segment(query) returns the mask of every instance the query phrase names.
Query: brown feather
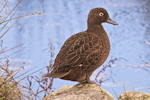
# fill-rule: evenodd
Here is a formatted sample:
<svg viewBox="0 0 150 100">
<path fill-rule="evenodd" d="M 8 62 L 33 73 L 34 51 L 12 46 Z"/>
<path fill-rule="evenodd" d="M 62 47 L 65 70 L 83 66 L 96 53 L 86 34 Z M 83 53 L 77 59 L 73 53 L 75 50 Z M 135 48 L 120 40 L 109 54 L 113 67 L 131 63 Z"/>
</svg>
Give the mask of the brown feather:
<svg viewBox="0 0 150 100">
<path fill-rule="evenodd" d="M 74 35 L 67 39 L 63 46 L 62 47 L 55 60 L 54 67 L 53 71 L 49 74 L 46 76 L 50 77 L 59 78 L 66 80 L 77 81 L 82 81 L 87 80 L 85 81 L 89 82 L 89 78 L 94 71 L 104 63 L 108 56 L 110 51 L 110 44 L 109 39 L 106 32 L 105 31 L 100 23 L 107 22 L 107 18 L 108 19 L 110 19 L 106 10 L 102 8 L 95 8 L 90 11 L 88 18 L 88 29 L 85 31 Z M 99 14 L 101 11 L 104 15 L 103 16 L 99 16 Z M 116 24 L 113 20 L 112 23 L 112 24 L 116 25 Z M 109 23 L 111 23 L 111 21 L 109 20 Z"/>
</svg>

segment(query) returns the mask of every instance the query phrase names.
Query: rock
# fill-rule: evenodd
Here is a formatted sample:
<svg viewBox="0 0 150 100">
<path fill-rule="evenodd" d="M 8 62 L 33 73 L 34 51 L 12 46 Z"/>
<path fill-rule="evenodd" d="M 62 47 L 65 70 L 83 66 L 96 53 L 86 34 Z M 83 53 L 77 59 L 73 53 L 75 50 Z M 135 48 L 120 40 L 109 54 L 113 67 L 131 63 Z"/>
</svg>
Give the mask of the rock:
<svg viewBox="0 0 150 100">
<path fill-rule="evenodd" d="M 110 93 L 109 93 L 105 90 L 101 88 L 96 84 L 82 84 L 80 83 L 74 86 L 66 85 L 62 87 L 56 91 L 55 91 L 51 93 L 47 96 L 44 98 L 42 99 L 45 100 L 115 100 Z"/>
<path fill-rule="evenodd" d="M 121 93 L 119 99 L 117 100 L 150 100 L 150 94 L 148 93 L 135 91 L 128 91 Z"/>
</svg>

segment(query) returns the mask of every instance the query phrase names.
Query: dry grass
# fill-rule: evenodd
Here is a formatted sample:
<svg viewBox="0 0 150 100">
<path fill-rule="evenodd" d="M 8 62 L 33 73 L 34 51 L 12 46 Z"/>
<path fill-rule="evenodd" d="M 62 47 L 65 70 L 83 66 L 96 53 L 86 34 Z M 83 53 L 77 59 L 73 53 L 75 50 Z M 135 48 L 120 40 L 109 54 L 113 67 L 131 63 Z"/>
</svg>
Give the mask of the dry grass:
<svg viewBox="0 0 150 100">
<path fill-rule="evenodd" d="M 21 70 L 24 68 L 25 64 L 25 62 L 22 62 L 22 66 L 18 66 L 17 69 L 13 70 L 8 69 L 17 66 L 15 62 L 14 61 L 15 57 L 11 60 L 10 61 L 10 56 L 12 59 L 12 56 L 20 51 L 26 47 L 22 47 L 24 48 L 18 50 L 18 47 L 20 47 L 24 45 L 24 43 L 11 48 L 7 47 L 3 47 L 3 42 L 4 42 L 3 38 L 8 32 L 16 23 L 19 19 L 19 18 L 23 17 L 27 17 L 31 15 L 40 14 L 44 13 L 44 11 L 40 12 L 41 13 L 37 12 L 31 14 L 25 15 L 23 15 L 24 13 L 21 15 L 15 18 L 13 18 L 13 16 L 17 10 L 19 8 L 17 8 L 19 4 L 22 0 L 19 1 L 13 9 L 9 12 L 5 11 L 6 15 L 5 13 L 6 16 L 1 15 L 1 14 L 5 9 L 7 6 L 8 0 L 0 0 L 0 2 L 2 5 L 3 6 L 1 10 L 0 11 L 0 25 L 1 25 L 0 29 L 0 40 L 1 44 L 0 57 L 1 55 L 0 62 L 0 100 L 23 100 L 27 99 L 28 100 L 32 100 L 41 99 L 41 97 L 39 95 L 40 91 L 33 91 L 31 87 L 32 83 L 29 79 L 29 77 L 31 77 L 35 79 L 40 85 L 42 81 L 42 80 L 40 81 L 33 77 L 34 76 L 29 76 L 29 74 L 26 76 L 22 78 L 21 76 L 30 71 L 24 72 L 26 73 L 21 74 Z M 13 20 L 13 25 L 12 23 L 9 27 L 8 24 L 11 20 L 11 23 Z M 9 54 L 6 52 L 10 51 L 14 53 Z M 26 79 L 28 80 L 26 83 L 24 79 Z M 48 82 L 48 79 L 46 79 L 44 80 Z M 41 85 L 39 86 L 43 87 L 45 86 Z M 13 51 L 16 49 L 17 49 L 17 51 Z M 45 87 L 44 89 L 44 94 L 45 92 Z M 5 32 L 1 33 L 3 31 Z M 46 89 L 48 89 L 47 87 Z M 51 82 L 52 84 L 52 81 Z"/>
<path fill-rule="evenodd" d="M 13 49 L 15 49 L 23 45 L 24 44 L 21 44 L 12 48 L 10 48 L 6 47 L 2 48 L 2 43 L 1 46 L 0 55 L 2 56 L 0 63 L 0 100 L 14 100 L 18 99 L 22 100 L 22 98 L 24 98 L 33 99 L 28 96 L 23 94 L 24 91 L 26 91 L 22 88 L 24 88 L 20 82 L 22 80 L 15 81 L 17 80 L 13 77 L 24 67 L 22 66 L 21 65 L 18 69 L 14 70 L 9 70 L 9 67 L 13 67 L 14 66 L 14 62 L 9 60 L 9 56 L 10 56 L 18 52 L 23 49 L 25 48 L 23 48 L 21 49 L 14 52 L 14 53 L 7 55 L 6 53 L 9 51 L 13 51 Z M 3 16 L 1 15 L 0 25 L 2 25 L 1 29 L 0 27 L 0 31 L 1 33 L 3 29 L 5 32 L 0 35 L 0 39 L 3 44 L 3 39 L 2 39 L 7 32 L 13 27 L 20 17 L 19 17 L 15 20 L 14 21 L 12 25 L 8 26 L 7 26 L 9 21 L 12 20 L 12 15 L 13 11 L 17 8 L 18 5 L 21 1 L 21 0 L 19 2 L 10 12 L 5 15 L 7 16 Z M 5 1 L 1 0 L 1 1 L 3 5 L 3 9 L 2 7 L 1 12 L 3 11 L 6 6 L 7 2 L 8 1 Z M 5 55 L 2 55 L 3 54 Z"/>
<path fill-rule="evenodd" d="M 25 98 L 32 99 L 31 97 L 23 94 L 25 92 L 30 92 L 28 93 L 32 94 L 30 90 L 22 85 L 20 81 L 21 81 L 21 79 L 17 81 L 16 82 L 15 75 L 20 72 L 20 70 L 24 67 L 22 66 L 21 66 L 17 69 L 13 71 L 10 71 L 8 68 L 12 66 L 13 64 L 14 63 L 9 61 L 3 62 L 0 61 L 0 99 L 3 100 L 14 100 L 18 99 L 23 100 L 22 98 Z"/>
</svg>

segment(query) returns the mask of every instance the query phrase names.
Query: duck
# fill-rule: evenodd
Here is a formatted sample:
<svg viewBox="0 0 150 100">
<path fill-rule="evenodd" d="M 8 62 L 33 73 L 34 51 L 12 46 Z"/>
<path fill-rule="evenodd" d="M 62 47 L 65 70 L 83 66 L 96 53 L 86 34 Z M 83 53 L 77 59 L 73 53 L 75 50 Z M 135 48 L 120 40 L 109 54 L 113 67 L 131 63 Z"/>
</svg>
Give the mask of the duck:
<svg viewBox="0 0 150 100">
<path fill-rule="evenodd" d="M 107 34 L 104 29 L 102 25 L 102 23 L 109 23 L 114 25 L 118 25 L 118 23 L 117 23 L 110 18 L 108 12 L 103 8 L 93 8 L 89 13 L 87 21 L 87 30 L 73 35 L 65 41 L 65 42 L 61 48 L 54 62 L 54 64 L 52 68 L 52 71 L 46 75 L 46 77 L 59 78 L 65 80 L 75 81 L 80 82 L 91 83 L 90 78 L 90 77 L 94 71 L 102 65 L 106 60 L 109 54 L 110 50 L 110 42 Z"/>
</svg>

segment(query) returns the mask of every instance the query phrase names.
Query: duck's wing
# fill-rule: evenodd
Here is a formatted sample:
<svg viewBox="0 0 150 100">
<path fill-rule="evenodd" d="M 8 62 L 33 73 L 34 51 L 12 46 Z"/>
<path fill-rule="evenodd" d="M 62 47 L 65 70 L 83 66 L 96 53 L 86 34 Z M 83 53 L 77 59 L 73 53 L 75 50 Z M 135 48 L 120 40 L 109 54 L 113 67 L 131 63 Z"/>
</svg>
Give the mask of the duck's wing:
<svg viewBox="0 0 150 100">
<path fill-rule="evenodd" d="M 97 35 L 93 34 L 89 34 L 85 32 L 82 32 L 84 33 L 74 35 L 67 40 L 64 44 L 60 51 L 55 60 L 54 67 L 52 72 L 46 75 L 46 76 L 55 78 L 57 78 L 55 77 L 60 78 L 66 75 L 67 75 L 72 67 L 77 67 L 81 65 L 84 60 L 85 60 L 87 56 L 93 52 L 95 48 L 95 46 L 99 44 L 99 41 Z"/>
<path fill-rule="evenodd" d="M 58 68 L 62 68 L 68 66 L 72 67 L 76 67 L 80 65 L 85 60 L 88 55 L 94 51 L 95 46 L 99 44 L 99 41 L 97 35 L 93 34 L 90 34 L 86 33 L 88 34 L 83 34 L 77 39 L 72 43 L 71 44 L 71 45 L 68 44 L 64 49 L 64 51 L 66 47 L 66 51 L 61 52 L 60 50 L 60 55 L 64 54 L 64 52 L 66 56 L 64 58 L 66 59 L 62 60 L 64 61 L 60 63 Z"/>
<path fill-rule="evenodd" d="M 64 69 L 58 69 L 60 64 L 64 62 L 67 56 L 67 51 L 69 50 L 70 46 L 72 46 L 77 39 L 83 34 L 87 33 L 86 32 L 82 32 L 77 34 L 71 36 L 71 37 L 67 39 L 62 47 L 59 52 L 55 60 L 55 62 L 52 69 L 52 72 L 47 74 L 48 75 L 44 75 L 47 77 L 60 78 L 68 74 L 70 72 L 68 71 L 64 71 L 66 72 L 62 71 Z"/>
<path fill-rule="evenodd" d="M 62 47 L 59 52 L 55 60 L 54 67 L 55 68 L 59 66 L 60 64 L 64 62 L 66 58 L 68 53 L 67 53 L 72 45 L 73 45 L 76 40 L 84 34 L 86 34 L 86 32 L 80 32 L 80 33 L 72 35 L 71 37 L 67 39 Z"/>
</svg>

